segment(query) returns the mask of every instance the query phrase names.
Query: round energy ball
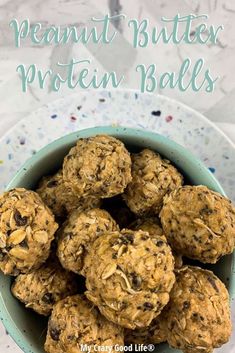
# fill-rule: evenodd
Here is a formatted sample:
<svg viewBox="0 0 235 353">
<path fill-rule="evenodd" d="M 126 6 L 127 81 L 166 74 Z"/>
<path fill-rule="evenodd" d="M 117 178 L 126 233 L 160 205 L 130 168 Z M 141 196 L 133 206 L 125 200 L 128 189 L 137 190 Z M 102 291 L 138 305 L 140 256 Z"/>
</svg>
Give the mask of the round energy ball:
<svg viewBox="0 0 235 353">
<path fill-rule="evenodd" d="M 149 218 L 138 219 L 129 226 L 130 229 L 136 230 L 140 230 L 148 232 L 151 236 L 155 237 L 156 236 L 160 237 L 159 236 L 163 237 L 166 242 L 166 238 L 163 232 L 160 221 L 158 217 L 147 217 Z M 183 263 L 182 256 L 174 251 L 172 251 L 172 253 L 174 257 L 175 263 L 174 268 L 178 268 L 182 267 Z"/>
<path fill-rule="evenodd" d="M 85 257 L 91 245 L 98 236 L 107 231 L 111 232 L 118 229 L 116 222 L 112 218 L 107 211 L 99 209 L 92 209 L 81 212 L 76 210 L 72 213 L 64 226 L 59 233 L 58 242 L 57 255 L 61 263 L 64 268 L 79 274 L 83 274 L 84 257 Z"/>
<path fill-rule="evenodd" d="M 33 271 L 28 274 L 21 274 L 17 276 L 11 288 L 12 294 L 18 299 L 25 304 L 26 308 L 31 308 L 39 314 L 46 316 L 50 314 L 54 304 L 60 300 L 70 295 L 76 294 L 79 290 L 78 285 L 77 276 L 72 273 L 67 271 L 62 268 L 58 261 L 54 261 L 50 259 L 38 269 Z"/>
<path fill-rule="evenodd" d="M 98 306 L 99 310 L 107 319 L 124 327 L 132 329 L 148 326 L 154 318 L 158 316 L 169 300 L 169 293 L 175 281 L 174 270 L 174 260 L 170 248 L 166 242 L 162 237 L 156 238 L 151 237 L 147 232 L 139 231 L 124 230 L 107 233 L 96 239 L 85 259 L 86 276 L 87 298 Z"/>
<path fill-rule="evenodd" d="M 166 341 L 166 332 L 164 327 L 163 327 L 161 315 L 160 315 L 154 319 L 148 327 L 141 328 L 133 330 L 127 329 L 124 330 L 124 339 L 125 343 L 130 344 L 145 344 L 143 345 L 152 344 L 158 344 L 162 343 Z"/>
<path fill-rule="evenodd" d="M 82 345 L 88 345 L 92 352 L 94 352 L 96 347 L 103 347 L 107 346 L 111 347 L 117 345 L 123 346 L 124 345 L 122 328 L 106 320 L 90 302 L 82 295 L 74 295 L 66 298 L 56 303 L 53 309 L 52 314 L 49 320 L 46 341 L 44 348 L 47 353 L 61 353 L 68 352 L 75 353 L 82 352 Z"/>
<path fill-rule="evenodd" d="M 63 177 L 66 182 L 70 183 L 72 187 L 76 190 L 79 195 L 87 196 L 91 195 L 101 198 L 107 198 L 122 193 L 132 178 L 131 175 L 131 160 L 130 155 L 122 142 L 111 136 L 101 135 L 78 140 L 76 146 L 72 148 L 67 156 L 65 157 L 63 165 Z"/>
<path fill-rule="evenodd" d="M 190 258 L 198 260 L 204 263 L 215 263 L 219 260 L 221 256 L 231 253 L 235 246 L 235 209 L 228 199 L 215 192 L 210 190 L 205 186 L 185 186 L 173 192 L 164 199 L 164 205 L 160 214 L 161 222 L 166 236 L 173 249 Z"/>
<path fill-rule="evenodd" d="M 129 208 L 137 215 L 153 214 L 158 214 L 162 206 L 164 196 L 182 185 L 183 181 L 183 177 L 177 170 L 168 160 L 162 159 L 160 155 L 148 149 L 144 149 L 140 153 L 132 155 L 132 179 L 125 191 L 124 198 Z"/>
<path fill-rule="evenodd" d="M 0 196 L 0 268 L 5 274 L 12 275 L 17 275 L 20 273 L 27 273 L 39 267 L 48 258 L 50 250 L 50 246 L 58 226 L 51 211 L 43 202 L 37 193 L 20 188 L 6 192 Z"/>
<path fill-rule="evenodd" d="M 164 313 L 164 322 L 166 327 L 167 341 L 173 347 L 181 350 L 185 353 L 211 353 L 213 349 L 219 347 L 228 341 L 231 334 L 231 321 L 229 303 L 229 296 L 225 285 L 210 271 L 195 267 L 194 266 L 184 267 L 176 272 L 176 281 L 172 291 L 170 301 Z"/>
<path fill-rule="evenodd" d="M 62 172 L 60 169 L 56 174 L 51 176 L 43 177 L 39 184 L 39 186 L 36 191 L 40 196 L 44 202 L 52 211 L 58 220 L 63 221 L 69 213 L 76 209 L 83 210 L 92 208 L 99 207 L 101 203 L 99 199 L 95 197 L 91 196 L 85 198 L 77 194 L 69 184 L 64 182 L 62 176 Z"/>
</svg>

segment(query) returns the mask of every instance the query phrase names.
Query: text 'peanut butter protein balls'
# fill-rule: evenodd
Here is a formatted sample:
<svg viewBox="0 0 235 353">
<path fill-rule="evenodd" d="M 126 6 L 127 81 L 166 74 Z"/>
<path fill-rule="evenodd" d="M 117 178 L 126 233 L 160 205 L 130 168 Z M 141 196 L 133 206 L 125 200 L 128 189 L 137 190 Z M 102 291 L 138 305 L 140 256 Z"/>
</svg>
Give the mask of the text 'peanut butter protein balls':
<svg viewBox="0 0 235 353">
<path fill-rule="evenodd" d="M 107 233 L 96 239 L 85 259 L 86 283 L 87 290 L 86 295 L 99 309 L 106 318 L 124 327 L 132 329 L 148 326 L 155 317 L 159 315 L 163 308 L 169 302 L 169 294 L 175 281 L 174 270 L 174 260 L 169 246 L 161 237 L 153 239 L 147 232 L 139 231 L 123 230 L 120 232 Z"/>
<path fill-rule="evenodd" d="M 235 209 L 228 199 L 215 192 L 210 190 L 205 186 L 185 186 L 173 192 L 164 199 L 164 205 L 160 214 L 161 221 L 165 235 L 173 248 L 180 253 L 190 258 L 196 259 L 204 263 L 215 263 L 219 260 L 221 256 L 231 253 L 235 246 Z"/>
<path fill-rule="evenodd" d="M 147 149 L 145 149 L 137 154 L 132 154 L 132 179 L 124 193 L 124 198 L 129 208 L 137 215 L 152 214 L 158 214 L 162 206 L 164 196 L 182 185 L 183 181 L 183 177 L 169 161 L 161 158 L 159 154 Z"/>
<path fill-rule="evenodd" d="M 84 258 L 94 240 L 102 234 L 107 231 L 111 232 L 119 229 L 116 223 L 107 211 L 99 209 L 92 209 L 82 212 L 75 210 L 71 215 L 68 220 L 59 232 L 57 254 L 61 263 L 64 268 L 77 273 L 83 273 Z"/>
<path fill-rule="evenodd" d="M 76 209 L 83 210 L 92 208 L 99 207 L 101 203 L 97 197 L 90 196 L 85 198 L 79 195 L 74 190 L 69 184 L 65 183 L 62 177 L 62 172 L 61 170 L 52 176 L 43 177 L 39 184 L 39 186 L 36 191 L 40 196 L 45 203 L 52 211 L 58 220 L 63 221 L 69 213 Z"/>
<path fill-rule="evenodd" d="M 53 215 L 49 209 L 35 192 L 26 190 L 22 188 L 18 188 L 7 192 L 0 196 L 0 268 L 5 274 L 14 275 L 21 273 L 27 273 L 34 269 L 38 268 L 48 258 L 50 250 L 51 243 L 54 238 L 54 234 L 58 227 Z"/>
<path fill-rule="evenodd" d="M 63 165 L 63 179 L 67 182 L 77 191 L 79 195 L 86 196 L 92 195 L 101 198 L 111 197 L 118 194 L 122 193 L 131 179 L 131 160 L 130 155 L 122 142 L 113 137 L 105 135 L 99 135 L 83 139 L 79 139 L 75 147 L 70 150 L 69 154 L 65 157 Z"/>
<path fill-rule="evenodd" d="M 107 346 L 111 347 L 116 345 L 120 346 L 124 346 L 123 332 L 122 328 L 106 320 L 90 302 L 82 295 L 74 295 L 58 302 L 54 307 L 49 321 L 46 341 L 45 346 L 45 351 L 48 353 L 79 353 L 83 351 L 81 345 L 88 345 L 93 353 L 97 347 L 103 347 Z"/>
<path fill-rule="evenodd" d="M 57 259 L 50 259 L 38 269 L 26 274 L 20 274 L 14 281 L 11 289 L 14 296 L 26 305 L 26 307 L 32 309 L 38 313 L 45 316 L 49 315 L 55 303 L 64 298 L 70 295 L 76 294 L 79 292 L 77 276 L 74 274 L 63 269 Z"/>
<path fill-rule="evenodd" d="M 167 341 L 173 347 L 181 350 L 185 353 L 211 353 L 213 349 L 219 347 L 228 341 L 232 331 L 229 303 L 229 296 L 225 285 L 210 271 L 191 266 L 176 270 L 176 281 L 172 290 L 170 301 L 164 313 L 164 322 L 166 326 Z"/>
</svg>

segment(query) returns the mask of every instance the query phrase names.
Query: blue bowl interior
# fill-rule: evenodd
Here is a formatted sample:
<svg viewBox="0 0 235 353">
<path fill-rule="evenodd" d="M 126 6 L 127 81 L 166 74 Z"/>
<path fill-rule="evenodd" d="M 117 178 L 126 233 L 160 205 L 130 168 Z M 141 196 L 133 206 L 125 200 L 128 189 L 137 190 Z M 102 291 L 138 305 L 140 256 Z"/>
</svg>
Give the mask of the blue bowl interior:
<svg viewBox="0 0 235 353">
<path fill-rule="evenodd" d="M 158 134 L 144 131 L 120 127 L 116 128 L 112 127 L 99 127 L 84 130 L 73 133 L 60 139 L 45 147 L 28 160 L 8 185 L 8 190 L 17 187 L 24 187 L 28 189 L 34 189 L 42 176 L 50 174 L 54 172 L 61 167 L 64 156 L 68 153 L 69 149 L 75 144 L 77 139 L 100 134 L 108 134 L 116 137 L 123 141 L 130 151 L 137 151 L 145 148 L 149 148 L 154 150 L 171 161 L 183 174 L 187 183 L 198 185 L 202 184 L 224 195 L 224 192 L 220 185 L 208 169 L 189 152 L 179 145 Z M 44 353 L 43 346 L 45 340 L 46 326 L 47 319 L 36 314 L 32 311 L 24 308 L 22 304 L 11 295 L 10 288 L 12 280 L 11 277 L 0 274 L 0 285 L 1 289 L 0 298 L 0 316 L 7 330 L 19 346 L 27 353 Z M 205 266 L 215 272 L 227 286 L 232 296 L 234 295 L 234 282 L 232 274 L 233 255 L 223 257 L 216 265 Z M 177 351 L 169 348 L 165 343 L 157 347 L 157 352 L 168 353 Z"/>
</svg>

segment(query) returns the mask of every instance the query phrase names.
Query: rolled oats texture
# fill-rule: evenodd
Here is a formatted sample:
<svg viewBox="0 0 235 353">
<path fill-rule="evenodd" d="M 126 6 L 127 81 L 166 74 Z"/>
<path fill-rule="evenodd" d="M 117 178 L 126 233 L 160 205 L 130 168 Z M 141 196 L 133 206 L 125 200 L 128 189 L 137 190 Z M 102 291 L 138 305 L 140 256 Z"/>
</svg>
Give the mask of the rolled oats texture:
<svg viewBox="0 0 235 353">
<path fill-rule="evenodd" d="M 22 188 L 18 188 L 7 192 L 0 196 L 0 268 L 4 273 L 10 275 L 17 275 L 20 273 L 27 273 L 39 267 L 48 258 L 51 244 L 58 226 L 51 211 L 43 202 L 37 193 Z"/>
<path fill-rule="evenodd" d="M 79 274 L 84 274 L 83 268 L 84 264 L 84 259 L 91 245 L 95 239 L 107 231 L 111 232 L 119 229 L 116 223 L 107 211 L 96 208 L 82 212 L 79 210 L 75 210 L 70 216 L 65 224 L 58 233 L 58 243 L 57 254 L 62 266 L 66 269 Z"/>
<path fill-rule="evenodd" d="M 39 314 L 47 316 L 49 315 L 55 303 L 64 298 L 70 295 L 77 294 L 79 290 L 77 276 L 72 273 L 67 271 L 62 268 L 58 260 L 50 259 L 38 269 L 34 270 L 27 274 L 21 274 L 17 276 L 11 288 L 12 294 L 18 299 L 25 304 L 26 308 L 30 308 Z"/>
<path fill-rule="evenodd" d="M 183 177 L 175 167 L 166 159 L 162 159 L 160 155 L 149 149 L 145 149 L 138 153 L 132 155 L 132 180 L 127 187 L 124 194 L 124 198 L 129 208 L 136 214 L 140 216 L 148 214 L 151 215 L 157 214 L 160 212 L 163 202 L 164 196 L 182 185 L 183 181 Z"/>
<path fill-rule="evenodd" d="M 56 303 L 53 309 L 52 314 L 49 320 L 46 340 L 45 345 L 45 351 L 48 353 L 78 353 L 82 352 L 81 344 L 86 345 L 86 344 L 91 348 L 91 352 L 94 352 L 94 346 L 109 346 L 111 347 L 117 345 L 123 346 L 124 342 L 123 337 L 123 329 L 105 319 L 93 305 L 82 295 L 74 295 L 66 298 Z"/>
<path fill-rule="evenodd" d="M 101 313 L 108 319 L 124 327 L 132 329 L 148 326 L 154 318 L 158 316 L 169 300 L 169 294 L 175 281 L 174 268 L 174 260 L 170 248 L 166 242 L 160 237 L 153 238 L 147 232 L 127 230 L 123 230 L 120 232 L 109 232 L 96 239 L 85 259 L 86 275 L 86 284 L 87 290 L 85 293 L 88 299 L 98 306 Z"/>
<path fill-rule="evenodd" d="M 71 186 L 67 183 L 65 183 L 62 177 L 62 172 L 60 169 L 55 175 L 47 176 L 42 178 L 36 191 L 40 196 L 45 203 L 52 211 L 56 218 L 60 223 L 66 219 L 66 218 L 73 210 L 78 209 L 81 211 L 92 208 L 99 207 L 101 203 L 98 198 L 93 196 L 85 197 L 78 195 Z"/>
<path fill-rule="evenodd" d="M 111 136 L 105 135 L 98 135 L 96 136 L 78 140 L 76 146 L 73 147 L 65 158 L 63 165 L 63 180 L 68 183 L 76 190 L 79 195 L 86 196 L 92 195 L 101 198 L 105 198 L 114 196 L 123 192 L 127 185 L 131 180 L 131 159 L 129 153 L 121 141 Z"/>
<path fill-rule="evenodd" d="M 173 192 L 164 199 L 164 205 L 160 214 L 161 222 L 166 236 L 173 249 L 190 258 L 198 260 L 204 263 L 215 263 L 224 255 L 232 253 L 235 246 L 235 209 L 230 200 L 216 192 L 210 190 L 205 186 L 184 186 Z"/>
<path fill-rule="evenodd" d="M 159 316 L 154 319 L 148 327 L 141 328 L 133 330 L 129 329 L 125 329 L 124 332 L 124 339 L 126 344 L 145 344 L 143 345 L 152 344 L 158 344 L 162 343 L 166 341 L 166 331 L 162 323 L 161 313 Z"/>
<path fill-rule="evenodd" d="M 159 219 L 156 215 L 155 217 L 151 217 L 141 218 L 137 219 L 136 221 L 129 225 L 129 228 L 135 230 L 140 230 L 148 232 L 153 237 L 158 236 L 156 237 L 162 236 L 165 241 L 166 239 Z M 174 251 L 172 251 L 172 253 L 174 257 L 175 263 L 174 268 L 178 268 L 182 267 L 183 263 L 182 256 L 178 253 Z"/>
<path fill-rule="evenodd" d="M 176 281 L 170 295 L 170 301 L 164 313 L 164 317 L 163 321 L 165 325 L 168 343 L 174 348 L 180 349 L 185 353 L 211 353 L 213 349 L 221 346 L 229 340 L 232 330 L 228 291 L 220 279 L 213 274 L 213 272 L 196 267 L 190 266 L 186 266 L 176 272 Z"/>
</svg>

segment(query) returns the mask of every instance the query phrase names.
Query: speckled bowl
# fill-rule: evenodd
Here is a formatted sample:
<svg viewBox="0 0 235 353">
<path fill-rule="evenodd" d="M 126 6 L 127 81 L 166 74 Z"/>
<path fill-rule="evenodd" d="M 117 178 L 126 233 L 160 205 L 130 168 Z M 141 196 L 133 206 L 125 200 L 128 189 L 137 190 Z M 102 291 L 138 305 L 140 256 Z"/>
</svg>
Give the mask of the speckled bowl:
<svg viewBox="0 0 235 353">
<path fill-rule="evenodd" d="M 207 168 L 186 149 L 172 141 L 158 134 L 144 131 L 121 127 L 96 127 L 73 133 L 57 140 L 43 148 L 30 159 L 24 165 L 9 184 L 7 189 L 11 189 L 17 187 L 24 187 L 30 189 L 34 189 L 39 179 L 44 175 L 49 174 L 59 168 L 65 155 L 76 142 L 77 138 L 82 138 L 99 134 L 108 134 L 116 137 L 122 140 L 131 152 L 146 147 L 153 149 L 174 163 L 177 168 L 183 173 L 185 178 L 189 183 L 197 185 L 201 184 L 205 185 L 214 190 L 224 194 L 222 187 Z M 40 353 L 44 352 L 43 346 L 45 338 L 46 328 L 46 320 L 27 309 L 11 295 L 10 289 L 12 278 L 1 274 L 0 283 L 1 288 L 0 303 L 0 317 L 8 332 L 23 351 L 27 353 Z M 215 271 L 228 287 L 231 295 L 234 295 L 234 277 L 232 273 L 233 254 L 223 258 L 217 265 L 207 266 Z M 174 351 L 164 344 L 157 347 L 157 351 L 166 353 Z"/>
</svg>

